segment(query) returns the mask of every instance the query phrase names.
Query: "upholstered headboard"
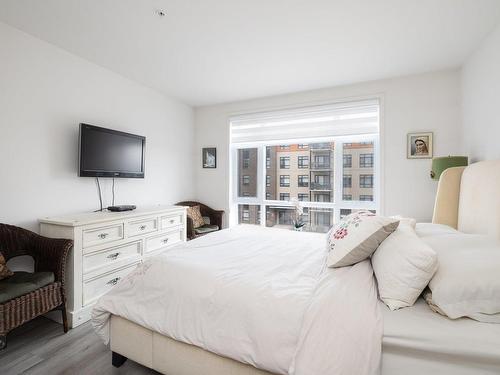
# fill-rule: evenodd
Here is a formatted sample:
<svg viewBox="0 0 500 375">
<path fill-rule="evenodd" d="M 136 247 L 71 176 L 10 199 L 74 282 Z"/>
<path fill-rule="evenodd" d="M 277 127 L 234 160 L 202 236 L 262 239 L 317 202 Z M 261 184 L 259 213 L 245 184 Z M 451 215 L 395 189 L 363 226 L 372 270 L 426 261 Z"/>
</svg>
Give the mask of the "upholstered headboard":
<svg viewBox="0 0 500 375">
<path fill-rule="evenodd" d="M 490 235 L 500 239 L 500 160 L 484 161 L 472 164 L 467 167 L 460 167 L 450 168 L 444 171 L 440 178 L 433 216 L 433 223 L 447 224 L 465 233 L 482 234 Z"/>
</svg>

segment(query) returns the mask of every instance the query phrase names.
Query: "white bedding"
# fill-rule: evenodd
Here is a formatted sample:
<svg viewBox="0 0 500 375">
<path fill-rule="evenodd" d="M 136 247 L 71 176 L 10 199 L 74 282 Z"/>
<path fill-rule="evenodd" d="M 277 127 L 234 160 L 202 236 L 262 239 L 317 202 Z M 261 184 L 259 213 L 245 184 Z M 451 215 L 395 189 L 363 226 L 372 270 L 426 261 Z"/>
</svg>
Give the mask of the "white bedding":
<svg viewBox="0 0 500 375">
<path fill-rule="evenodd" d="M 240 226 L 211 234 L 174 248 L 142 265 L 99 300 L 93 311 L 93 326 L 105 342 L 109 342 L 109 315 L 115 314 L 172 338 L 274 373 L 303 375 L 346 374 L 379 374 L 382 334 L 382 318 L 372 268 L 368 260 L 351 267 L 332 269 L 325 267 L 326 255 L 325 235 L 321 234 L 297 232 L 251 226 Z"/>
<path fill-rule="evenodd" d="M 485 324 L 466 318 L 452 320 L 432 311 L 427 305 L 423 299 L 419 299 L 414 306 L 395 311 L 391 311 L 381 303 L 384 319 L 384 326 L 382 370 L 383 375 L 413 375 L 430 374 L 473 375 L 500 374 L 500 324 Z"/>
</svg>

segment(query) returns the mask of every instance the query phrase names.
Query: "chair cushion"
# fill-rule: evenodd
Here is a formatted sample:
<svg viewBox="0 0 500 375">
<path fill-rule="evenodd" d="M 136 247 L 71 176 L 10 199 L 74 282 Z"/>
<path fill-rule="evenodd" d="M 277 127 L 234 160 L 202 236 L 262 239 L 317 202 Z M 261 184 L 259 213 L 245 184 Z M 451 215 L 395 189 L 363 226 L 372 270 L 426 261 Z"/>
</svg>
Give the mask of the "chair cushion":
<svg viewBox="0 0 500 375">
<path fill-rule="evenodd" d="M 200 209 L 200 206 L 193 206 L 187 208 L 187 216 L 192 220 L 194 229 L 198 228 L 204 225 L 205 223 L 202 216 Z"/>
<path fill-rule="evenodd" d="M 14 272 L 13 275 L 0 281 L 0 303 L 3 303 L 31 292 L 54 282 L 55 278 L 53 272 L 37 272 L 33 273 L 25 272 Z"/>
<path fill-rule="evenodd" d="M 9 269 L 6 264 L 6 261 L 2 253 L 0 251 L 0 280 L 4 279 L 8 277 L 12 276 L 13 273 Z"/>
<path fill-rule="evenodd" d="M 204 234 L 212 232 L 219 230 L 219 226 L 215 225 L 205 225 L 198 228 L 194 229 L 195 233 L 198 234 Z"/>
</svg>

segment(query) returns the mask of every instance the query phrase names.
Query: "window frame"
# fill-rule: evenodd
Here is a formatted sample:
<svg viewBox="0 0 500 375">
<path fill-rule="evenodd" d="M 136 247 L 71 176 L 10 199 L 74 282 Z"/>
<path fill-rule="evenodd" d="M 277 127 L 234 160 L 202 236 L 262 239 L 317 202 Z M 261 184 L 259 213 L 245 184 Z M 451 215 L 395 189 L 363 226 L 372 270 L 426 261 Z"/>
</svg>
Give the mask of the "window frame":
<svg viewBox="0 0 500 375">
<path fill-rule="evenodd" d="M 238 205 L 247 204 L 260 205 L 260 225 L 266 227 L 266 206 L 293 207 L 289 201 L 273 200 L 266 199 L 266 147 L 271 146 L 281 147 L 286 145 L 331 142 L 335 142 L 333 165 L 333 198 L 331 202 L 302 201 L 302 207 L 333 209 L 334 222 L 339 222 L 341 209 L 363 209 L 381 211 L 382 174 L 383 170 L 381 163 L 382 155 L 380 140 L 383 128 L 379 126 L 379 133 L 371 134 L 301 139 L 232 143 L 230 145 L 230 177 L 229 197 L 230 201 L 229 226 L 238 225 Z M 343 145 L 347 143 L 359 143 L 362 142 L 373 143 L 374 162 L 373 167 L 373 201 L 360 201 L 356 200 L 346 201 L 342 200 L 343 190 L 343 178 L 337 178 L 344 175 L 343 156 Z M 238 197 L 237 181 L 238 169 L 237 157 L 239 149 L 257 148 L 257 192 L 255 197 Z M 280 168 L 276 168 L 276 174 L 279 175 Z M 383 121 L 381 116 L 380 125 Z"/>
<path fill-rule="evenodd" d="M 279 169 L 290 169 L 290 161 L 291 157 L 289 156 L 280 156 L 279 159 Z M 288 161 L 288 163 L 285 163 L 284 161 Z M 282 162 L 283 160 L 283 163 Z"/>
</svg>

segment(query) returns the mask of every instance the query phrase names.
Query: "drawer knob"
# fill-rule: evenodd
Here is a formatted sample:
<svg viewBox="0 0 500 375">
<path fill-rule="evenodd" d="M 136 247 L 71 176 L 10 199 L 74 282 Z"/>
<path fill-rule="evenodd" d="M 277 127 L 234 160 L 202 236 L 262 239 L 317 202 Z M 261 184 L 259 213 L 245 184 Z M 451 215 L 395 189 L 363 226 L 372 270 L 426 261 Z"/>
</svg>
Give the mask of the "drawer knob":
<svg viewBox="0 0 500 375">
<path fill-rule="evenodd" d="M 170 222 L 170 224 L 173 224 L 174 223 L 174 219 L 171 219 Z"/>
<path fill-rule="evenodd" d="M 108 284 L 106 285 L 116 285 L 120 279 L 120 277 L 116 277 L 116 278 L 112 279 L 106 283 Z"/>
<path fill-rule="evenodd" d="M 147 226 L 145 225 L 141 225 L 139 229 L 141 230 L 145 230 Z"/>
<path fill-rule="evenodd" d="M 110 234 L 106 233 L 101 233 L 97 236 L 101 239 L 104 239 Z"/>
<path fill-rule="evenodd" d="M 113 260 L 117 259 L 120 254 L 118 251 L 117 253 L 111 254 L 106 257 Z"/>
<path fill-rule="evenodd" d="M 165 245 L 167 243 L 169 239 L 167 238 L 165 239 L 162 240 L 162 241 Z"/>
</svg>

